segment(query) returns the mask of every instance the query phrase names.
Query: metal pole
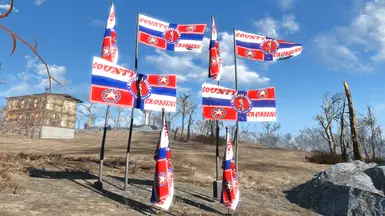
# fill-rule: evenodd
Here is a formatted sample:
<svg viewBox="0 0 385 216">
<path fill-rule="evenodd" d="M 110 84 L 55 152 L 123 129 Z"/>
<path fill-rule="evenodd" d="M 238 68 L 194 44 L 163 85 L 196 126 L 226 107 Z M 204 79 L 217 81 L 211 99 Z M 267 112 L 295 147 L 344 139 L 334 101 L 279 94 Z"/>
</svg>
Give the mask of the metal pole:
<svg viewBox="0 0 385 216">
<path fill-rule="evenodd" d="M 216 180 L 219 181 L 219 130 L 220 132 L 219 126 L 219 122 L 220 121 L 216 120 Z M 219 80 L 217 84 L 219 87 L 220 83 Z"/>
<path fill-rule="evenodd" d="M 105 146 L 105 141 L 107 132 L 108 120 L 109 122 L 110 105 L 107 105 L 107 107 L 105 117 L 104 129 L 103 134 L 101 147 L 100 154 L 99 172 L 99 177 L 98 181 L 94 183 L 94 186 L 99 189 L 103 189 L 102 176 L 103 176 L 102 171 L 103 173 L 104 154 Z"/>
<path fill-rule="evenodd" d="M 237 29 L 233 28 L 233 32 L 234 48 L 234 57 L 235 75 L 235 88 L 238 92 L 238 88 L 237 71 L 237 57 L 236 42 L 236 38 L 235 33 L 236 35 L 236 30 Z M 239 157 L 238 148 L 238 129 L 239 123 L 237 119 L 236 123 L 235 140 L 234 138 L 235 143 L 234 144 L 236 147 L 236 155 L 235 160 L 236 166 L 236 170 L 238 178 L 239 178 L 238 169 L 238 160 L 239 162 L 238 155 Z"/>
<path fill-rule="evenodd" d="M 129 157 L 130 149 L 132 136 L 132 132 L 134 117 L 134 113 L 135 109 L 133 108 L 132 107 L 131 114 L 130 125 L 128 141 L 126 155 L 125 175 L 124 191 L 125 190 L 127 189 L 128 179 L 128 175 Z M 135 57 L 135 66 L 134 70 L 137 74 L 138 66 L 138 41 L 139 27 L 138 23 L 139 21 L 139 11 L 137 14 L 137 23 L 136 38 Z M 138 95 L 139 103 L 141 94 L 140 96 L 139 88 L 137 88 Z M 140 86 L 141 76 L 140 79 L 138 77 L 137 87 L 138 87 L 139 84 Z"/>
</svg>

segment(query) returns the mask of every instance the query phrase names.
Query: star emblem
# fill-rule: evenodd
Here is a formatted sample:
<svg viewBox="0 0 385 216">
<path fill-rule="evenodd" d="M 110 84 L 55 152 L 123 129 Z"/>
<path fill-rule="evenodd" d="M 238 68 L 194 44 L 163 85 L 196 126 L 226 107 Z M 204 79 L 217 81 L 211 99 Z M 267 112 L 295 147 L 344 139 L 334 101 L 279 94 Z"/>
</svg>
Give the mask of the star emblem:
<svg viewBox="0 0 385 216">
<path fill-rule="evenodd" d="M 246 54 L 248 57 L 253 57 L 254 53 L 252 52 L 254 51 L 248 50 L 247 49 Z"/>
<path fill-rule="evenodd" d="M 149 41 L 151 43 L 155 44 L 156 43 L 156 39 L 153 37 L 151 37 Z"/>
<path fill-rule="evenodd" d="M 211 58 L 212 64 L 212 65 L 216 65 L 216 61 L 217 62 L 215 58 L 213 58 L 212 60 Z"/>
<path fill-rule="evenodd" d="M 259 91 L 259 95 L 257 95 L 261 98 L 265 98 L 269 95 L 268 94 L 267 90 L 263 89 L 264 90 Z"/>
<path fill-rule="evenodd" d="M 167 83 L 167 78 L 166 77 L 162 77 L 160 81 L 162 83 Z"/>
<path fill-rule="evenodd" d="M 159 177 L 159 184 L 163 185 L 166 179 L 165 176 L 161 175 Z"/>
<path fill-rule="evenodd" d="M 112 91 L 108 93 L 107 94 L 106 98 L 108 99 L 109 98 L 113 98 L 113 100 L 115 100 L 117 95 Z"/>
<path fill-rule="evenodd" d="M 223 111 L 220 109 L 216 109 L 218 110 L 215 110 L 214 114 L 217 116 L 222 116 L 223 115 Z"/>
<path fill-rule="evenodd" d="M 105 47 L 103 50 L 103 55 L 108 55 L 110 51 L 108 47 Z"/>
<path fill-rule="evenodd" d="M 230 182 L 226 182 L 225 188 L 227 191 L 231 191 L 232 190 L 232 186 Z"/>
</svg>

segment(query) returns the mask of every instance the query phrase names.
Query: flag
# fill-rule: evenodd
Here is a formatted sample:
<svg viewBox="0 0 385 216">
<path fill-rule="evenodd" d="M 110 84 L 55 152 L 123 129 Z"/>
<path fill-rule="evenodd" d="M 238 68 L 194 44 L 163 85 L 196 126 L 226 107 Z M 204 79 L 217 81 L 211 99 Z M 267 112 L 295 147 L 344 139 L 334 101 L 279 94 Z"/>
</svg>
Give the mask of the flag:
<svg viewBox="0 0 385 216">
<path fill-rule="evenodd" d="M 117 65 L 109 61 L 98 57 L 94 57 L 93 60 L 90 97 L 90 102 L 132 108 L 134 104 L 133 96 L 127 88 L 127 82 L 132 79 L 136 76 L 135 72 Z"/>
<path fill-rule="evenodd" d="M 202 86 L 202 111 L 203 115 L 206 120 L 212 120 L 249 121 L 247 122 L 256 121 L 276 121 L 276 114 L 275 91 L 275 87 L 270 87 L 262 89 L 243 91 L 239 91 L 215 85 L 204 83 Z"/>
<path fill-rule="evenodd" d="M 225 205 L 227 207 L 233 210 L 235 210 L 237 206 L 239 199 L 240 195 L 237 175 L 235 162 L 234 161 L 234 157 L 232 147 L 232 145 L 229 133 L 228 128 L 226 128 L 226 133 L 227 141 L 224 156 L 222 168 L 223 168 L 222 194 L 221 199 L 221 203 Z"/>
<path fill-rule="evenodd" d="M 220 80 L 222 67 L 222 61 L 220 56 L 220 52 L 218 40 L 217 31 L 215 23 L 214 18 L 212 18 L 212 30 L 210 43 L 209 52 L 209 59 L 210 63 L 209 69 L 209 73 L 208 77 L 218 81 Z"/>
<path fill-rule="evenodd" d="M 108 19 L 105 31 L 104 39 L 103 41 L 101 57 L 106 60 L 112 62 L 116 64 L 118 60 L 118 49 L 116 33 L 116 25 L 115 12 L 113 3 L 111 3 L 110 13 Z"/>
<path fill-rule="evenodd" d="M 266 36 L 262 36 L 244 32 L 236 29 L 235 34 L 236 52 L 238 56 L 252 60 L 265 61 L 273 61 L 280 60 L 289 59 L 298 55 L 302 53 L 303 46 L 300 44 L 272 38 Z"/>
<path fill-rule="evenodd" d="M 151 46 L 165 50 L 180 52 L 194 52 L 201 53 L 202 43 L 206 27 L 206 24 L 172 24 L 139 14 L 138 23 L 139 32 L 138 33 L 139 42 Z"/>
<path fill-rule="evenodd" d="M 166 112 L 176 112 L 176 75 L 168 74 L 163 74 L 159 75 L 153 74 L 141 74 L 137 73 L 134 78 L 128 81 L 127 86 L 128 89 L 135 98 L 134 101 L 134 108 L 143 110 L 160 111 L 164 108 Z M 140 79 L 140 84 L 141 85 L 137 86 L 138 79 Z M 139 88 L 140 97 L 138 97 L 138 90 Z"/>
<path fill-rule="evenodd" d="M 157 146 L 154 156 L 156 162 L 154 179 L 154 183 L 152 188 L 152 192 L 150 201 L 156 205 L 154 206 L 160 207 L 163 209 L 168 210 L 171 205 L 173 197 L 174 192 L 173 171 L 171 153 L 168 137 L 167 124 L 166 126 L 165 121 L 163 121 L 163 128 L 160 135 L 160 139 Z"/>
</svg>

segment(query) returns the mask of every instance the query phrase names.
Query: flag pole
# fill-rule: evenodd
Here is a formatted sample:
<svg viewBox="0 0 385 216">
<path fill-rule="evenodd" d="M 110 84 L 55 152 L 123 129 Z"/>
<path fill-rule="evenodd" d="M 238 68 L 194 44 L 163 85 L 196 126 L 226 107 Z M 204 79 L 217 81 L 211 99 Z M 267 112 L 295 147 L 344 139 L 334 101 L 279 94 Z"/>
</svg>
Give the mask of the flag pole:
<svg viewBox="0 0 385 216">
<path fill-rule="evenodd" d="M 108 124 L 110 111 L 110 104 L 108 104 L 107 107 L 105 115 L 105 120 L 103 133 L 101 146 L 100 153 L 99 171 L 98 175 L 99 177 L 98 181 L 94 183 L 94 186 L 98 189 L 103 189 L 103 182 L 102 184 L 103 172 L 104 154 L 105 146 L 105 142 L 107 131 Z M 113 3 L 111 0 L 110 4 L 110 8 L 111 7 Z M 106 28 L 107 28 L 108 23 L 107 21 Z M 103 51 L 103 46 L 102 48 L 102 53 Z M 103 38 L 103 42 L 104 44 L 104 40 Z"/>
<path fill-rule="evenodd" d="M 237 58 L 236 41 L 236 35 L 235 37 L 236 30 L 237 29 L 233 28 L 233 33 L 234 51 L 234 56 L 235 78 L 235 87 L 236 91 L 238 91 L 238 87 L 237 70 Z M 239 178 L 238 169 L 238 160 L 239 162 L 238 155 L 239 157 L 238 148 L 238 133 L 239 135 L 238 129 L 239 123 L 237 118 L 236 123 L 236 127 L 234 143 L 236 148 L 236 155 L 235 160 L 236 166 L 236 170 L 238 178 Z"/>
<path fill-rule="evenodd" d="M 125 176 L 124 189 L 125 190 L 127 190 L 128 179 L 128 175 L 129 157 L 130 149 L 132 136 L 132 132 L 134 117 L 134 110 L 135 112 L 134 106 L 131 111 L 130 127 L 126 154 Z M 139 12 L 137 12 L 137 23 L 136 38 L 135 57 L 135 68 L 134 70 L 137 74 L 138 66 L 138 43 L 139 25 L 138 26 L 139 18 Z M 140 93 L 138 87 L 137 90 L 138 94 Z M 138 78 L 139 84 L 140 86 L 140 81 Z M 140 97 L 137 98 L 140 100 Z"/>
</svg>

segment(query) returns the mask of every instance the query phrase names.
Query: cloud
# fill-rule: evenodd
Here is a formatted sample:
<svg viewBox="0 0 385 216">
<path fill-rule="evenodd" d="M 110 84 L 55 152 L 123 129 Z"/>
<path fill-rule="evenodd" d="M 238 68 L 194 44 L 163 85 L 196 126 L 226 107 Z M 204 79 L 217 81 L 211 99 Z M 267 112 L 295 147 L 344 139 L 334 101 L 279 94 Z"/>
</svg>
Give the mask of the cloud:
<svg viewBox="0 0 385 216">
<path fill-rule="evenodd" d="M 254 22 L 254 24 L 257 28 L 260 33 L 259 34 L 270 37 L 277 38 L 281 35 L 279 33 L 283 31 L 287 34 L 291 34 L 296 33 L 300 31 L 300 24 L 296 22 L 296 17 L 292 14 L 289 15 L 284 15 L 281 21 L 278 21 L 273 18 L 274 17 L 268 16 L 261 20 Z"/>
<path fill-rule="evenodd" d="M 208 80 L 208 49 L 209 39 L 205 37 L 203 41 L 202 53 L 175 53 L 167 52 L 156 49 L 157 55 L 148 55 L 145 57 L 146 61 L 152 64 L 163 73 L 168 73 L 177 74 L 178 82 L 187 82 L 194 83 L 206 81 Z M 219 42 L 221 51 L 221 55 L 223 63 L 223 70 L 222 81 L 231 83 L 234 82 L 234 70 L 233 35 L 226 32 L 222 32 L 218 34 L 220 39 Z M 264 84 L 269 82 L 269 78 L 260 76 L 256 71 L 249 69 L 245 62 L 239 59 L 237 66 L 238 72 L 238 84 Z"/>
<path fill-rule="evenodd" d="M 384 62 L 385 58 L 385 15 L 385 2 L 383 1 L 373 0 L 362 5 L 356 16 L 351 21 L 348 25 L 335 27 L 332 31 L 316 36 L 313 41 L 315 46 L 323 57 L 325 62 L 332 63 L 331 67 L 337 69 L 350 69 L 353 71 L 367 72 L 372 71 L 378 63 Z M 333 44 L 318 44 L 321 42 L 330 42 Z M 329 60 L 333 58 L 333 62 Z"/>
<path fill-rule="evenodd" d="M 0 11 L 5 11 L 9 10 L 10 6 L 9 4 L 0 4 Z M 19 10 L 14 7 L 13 6 L 13 10 L 11 11 L 15 12 L 19 12 Z M 2 14 L 1 12 L 0 14 Z"/>
<path fill-rule="evenodd" d="M 37 5 L 41 5 L 48 0 L 35 0 L 35 4 Z"/>
<path fill-rule="evenodd" d="M 90 23 L 91 26 L 97 26 L 95 27 L 104 26 L 106 25 L 106 22 L 100 19 L 93 19 L 95 20 L 91 20 Z"/>
<path fill-rule="evenodd" d="M 277 0 L 277 3 L 279 7 L 283 10 L 288 10 L 293 8 L 294 6 L 294 2 L 295 4 L 296 0 Z"/>
<path fill-rule="evenodd" d="M 11 88 L 5 91 L 0 92 L 0 96 L 4 97 L 15 96 L 34 93 L 40 93 L 44 91 L 44 89 L 48 87 L 48 78 L 45 66 L 36 58 L 30 56 L 26 56 L 27 63 L 26 66 L 25 71 L 21 72 L 16 75 L 8 75 L 6 81 Z M 51 75 L 65 86 L 71 84 L 71 81 L 66 78 L 67 70 L 65 66 L 52 65 L 48 65 Z M 59 86 L 53 81 L 52 82 L 52 90 Z M 59 87 L 61 91 L 63 88 Z"/>
</svg>

